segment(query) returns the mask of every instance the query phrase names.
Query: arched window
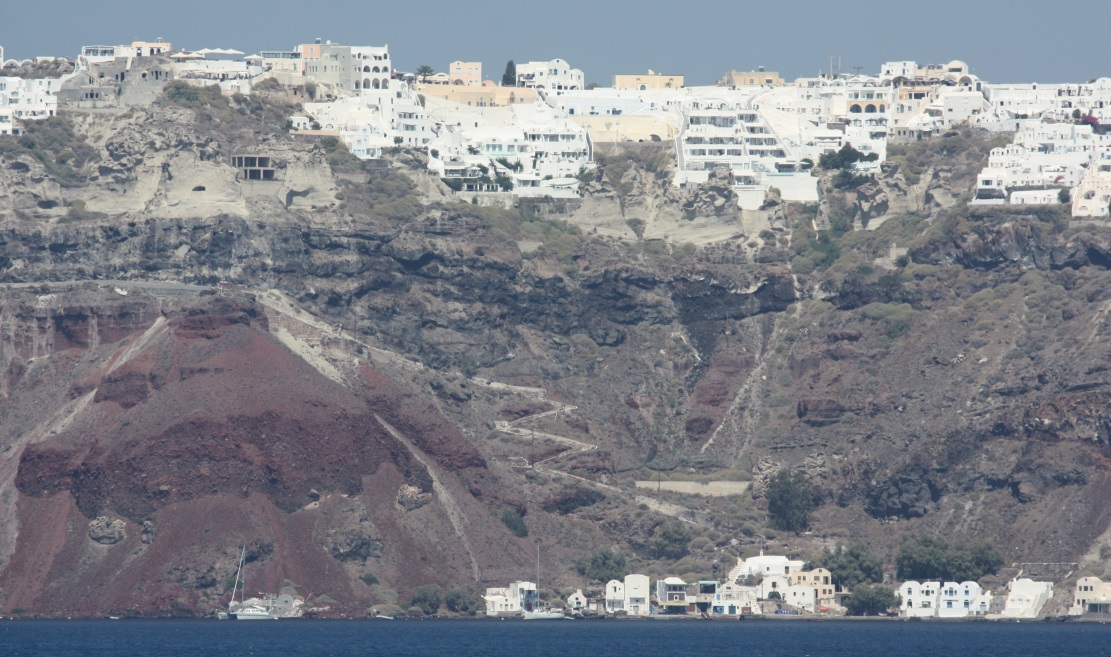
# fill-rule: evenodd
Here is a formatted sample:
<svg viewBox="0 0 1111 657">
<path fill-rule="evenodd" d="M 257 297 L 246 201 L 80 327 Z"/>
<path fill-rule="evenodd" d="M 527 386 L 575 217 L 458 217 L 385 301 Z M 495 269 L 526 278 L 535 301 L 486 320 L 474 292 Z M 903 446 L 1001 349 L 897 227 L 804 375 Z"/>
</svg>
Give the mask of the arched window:
<svg viewBox="0 0 1111 657">
<path fill-rule="evenodd" d="M 370 79 L 366 78 L 363 81 L 362 88 L 365 89 L 370 89 L 371 87 L 371 83 Z"/>
<path fill-rule="evenodd" d="M 383 80 L 381 84 L 381 88 L 383 89 L 387 89 L 389 85 L 388 80 Z"/>
<path fill-rule="evenodd" d="M 876 113 L 876 106 L 872 104 L 869 104 L 865 107 L 864 112 L 867 113 Z"/>
<path fill-rule="evenodd" d="M 381 89 L 380 84 L 378 80 L 374 80 L 373 83 L 373 88 L 376 89 Z"/>
<path fill-rule="evenodd" d="M 853 104 L 850 108 L 850 113 L 861 113 L 862 110 L 860 105 L 858 104 Z"/>
<path fill-rule="evenodd" d="M 362 72 L 367 73 L 367 72 L 371 72 L 371 69 L 369 65 L 364 65 L 362 69 Z"/>
</svg>

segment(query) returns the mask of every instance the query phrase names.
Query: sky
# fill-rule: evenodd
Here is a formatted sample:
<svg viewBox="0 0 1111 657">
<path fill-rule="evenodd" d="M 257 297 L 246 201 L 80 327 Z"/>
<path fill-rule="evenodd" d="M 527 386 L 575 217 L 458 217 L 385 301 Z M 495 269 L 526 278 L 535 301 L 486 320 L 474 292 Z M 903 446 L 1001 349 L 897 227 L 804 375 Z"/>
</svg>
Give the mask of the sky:
<svg viewBox="0 0 1111 657">
<path fill-rule="evenodd" d="M 960 59 L 970 64 L 972 73 L 989 82 L 1081 82 L 1111 75 L 1111 0 L 1076 0 L 1063 4 L 1049 0 L 767 0 L 758 3 L 741 0 L 652 0 L 470 1 L 282 0 L 189 0 L 185 2 L 118 0 L 3 1 L 0 11 L 0 42 L 8 59 L 77 54 L 82 45 L 112 45 L 162 37 L 179 49 L 234 48 L 248 53 L 288 49 L 318 37 L 346 45 L 389 45 L 395 68 L 410 72 L 424 64 L 443 72 L 453 60 L 482 61 L 484 77 L 499 81 L 509 59 L 521 62 L 562 58 L 585 73 L 586 81 L 608 86 L 616 73 L 658 72 L 687 75 L 687 85 L 712 84 L 729 70 L 752 70 L 761 65 L 789 80 L 829 70 L 830 55 L 839 56 L 843 73 L 877 73 L 884 61 L 912 60 L 924 65 Z"/>
</svg>

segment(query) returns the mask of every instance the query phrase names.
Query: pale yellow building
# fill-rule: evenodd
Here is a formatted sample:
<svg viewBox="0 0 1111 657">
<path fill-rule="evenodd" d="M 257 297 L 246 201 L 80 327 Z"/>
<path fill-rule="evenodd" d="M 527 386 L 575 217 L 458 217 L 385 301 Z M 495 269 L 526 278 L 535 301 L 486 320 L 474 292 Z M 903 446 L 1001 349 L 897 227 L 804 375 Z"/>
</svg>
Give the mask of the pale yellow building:
<svg viewBox="0 0 1111 657">
<path fill-rule="evenodd" d="M 778 72 L 766 71 L 761 68 L 755 71 L 730 71 L 718 82 L 718 86 L 734 87 L 747 86 L 772 86 L 785 84 Z"/>
<path fill-rule="evenodd" d="M 418 94 L 440 98 L 458 103 L 462 105 L 476 107 L 495 107 L 537 102 L 538 98 L 537 92 L 533 89 L 514 87 L 503 87 L 496 85 L 491 81 L 486 81 L 480 86 L 465 86 L 450 84 L 416 84 L 415 87 Z"/>
<path fill-rule="evenodd" d="M 683 75 L 664 75 L 650 70 L 645 74 L 618 74 L 613 77 L 613 89 L 637 90 L 660 89 L 676 89 L 685 87 Z"/>
<path fill-rule="evenodd" d="M 449 83 L 456 86 L 477 87 L 482 85 L 482 62 L 473 62 L 453 61 L 449 66 Z"/>
<path fill-rule="evenodd" d="M 793 573 L 789 577 L 789 584 L 793 586 L 799 585 L 813 587 L 817 593 L 817 600 L 820 602 L 832 601 L 834 598 L 835 590 L 830 571 L 823 568 L 817 568 L 810 571 L 800 571 Z"/>
</svg>

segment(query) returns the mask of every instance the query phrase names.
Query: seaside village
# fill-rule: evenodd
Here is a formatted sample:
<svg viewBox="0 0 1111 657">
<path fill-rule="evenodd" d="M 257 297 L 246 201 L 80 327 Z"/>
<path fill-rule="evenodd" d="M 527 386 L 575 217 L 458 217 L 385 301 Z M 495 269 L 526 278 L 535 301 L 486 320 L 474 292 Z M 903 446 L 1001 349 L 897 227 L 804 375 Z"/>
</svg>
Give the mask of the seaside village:
<svg viewBox="0 0 1111 657">
<path fill-rule="evenodd" d="M 771 70 L 729 71 L 713 86 L 687 86 L 684 75 L 652 71 L 616 75 L 601 87 L 564 59 L 513 64 L 493 75 L 478 61 L 453 61 L 439 72 L 427 65 L 407 74 L 396 69 L 388 46 L 350 46 L 319 39 L 292 48 L 251 54 L 224 48 L 183 49 L 159 38 L 152 42 L 83 46 L 75 58 L 6 59 L 0 46 L 0 135 L 18 135 L 23 124 L 72 109 L 92 110 L 150 104 L 171 80 L 199 86 L 217 85 L 224 93 L 250 95 L 253 89 L 287 89 L 304 108 L 289 124 L 293 135 L 337 137 L 358 159 L 379 159 L 387 149 L 401 147 L 425 151 L 430 169 L 467 202 L 511 205 L 520 197 L 575 198 L 598 144 L 659 141 L 673 146 L 677 169 L 673 183 L 681 188 L 701 184 L 723 171 L 744 210 L 759 208 L 772 188 L 786 201 L 818 202 L 818 180 L 810 170 L 823 154 L 851 145 L 860 155 L 852 167 L 863 175 L 881 172 L 889 145 L 923 140 L 967 127 L 1014 135 L 1011 144 L 994 149 L 976 184 L 974 204 L 1069 204 L 1074 217 L 1107 217 L 1111 204 L 1111 77 L 1083 82 L 996 84 L 980 80 L 964 61 L 925 65 L 910 61 L 886 62 L 874 73 L 844 73 L 834 57 L 819 74 L 790 81 Z M 54 64 L 66 72 L 57 77 L 8 76 L 4 72 Z M 274 174 L 269 167 L 238 166 L 249 175 Z"/>
<path fill-rule="evenodd" d="M 632 617 L 721 617 L 802 616 L 821 617 L 846 614 L 844 603 L 853 593 L 836 584 L 830 571 L 824 568 L 804 569 L 806 563 L 783 556 L 765 555 L 762 550 L 758 556 L 740 559 L 723 580 L 688 582 L 673 576 L 652 581 L 644 574 L 631 574 L 605 583 L 604 588 L 588 596 L 578 589 L 565 600 L 565 613 L 570 615 L 589 614 Z M 987 590 L 976 582 L 905 581 L 895 589 L 898 602 L 889 615 L 910 619 L 944 619 L 1026 620 L 1039 618 L 1054 593 L 1053 583 L 1020 576 L 1021 572 L 998 591 Z M 505 587 L 485 589 L 485 615 L 492 617 L 516 617 L 539 604 L 536 583 L 518 580 Z M 1078 578 L 1073 599 L 1067 615 L 1098 620 L 1111 619 L 1111 583 L 1092 576 Z"/>
<path fill-rule="evenodd" d="M 724 172 L 743 209 L 758 209 L 773 186 L 785 201 L 818 202 L 818 179 L 811 170 L 823 155 L 851 145 L 861 156 L 852 166 L 862 174 L 880 173 L 890 145 L 925 140 L 968 127 L 1013 134 L 1011 143 L 993 150 L 977 181 L 973 204 L 1070 204 L 1074 217 L 1108 217 L 1111 200 L 1111 77 L 1082 82 L 997 84 L 981 81 L 964 61 L 925 65 L 910 61 L 887 62 L 871 73 L 843 73 L 835 59 L 817 75 L 789 81 L 772 70 L 729 71 L 713 86 L 688 86 L 682 73 L 652 71 L 616 75 L 601 87 L 565 59 L 519 63 L 491 75 L 481 62 L 453 61 L 439 72 L 426 65 L 411 73 L 397 70 L 388 46 L 352 46 L 319 39 L 287 49 L 249 54 L 226 48 L 185 49 L 161 39 L 122 45 L 87 45 L 74 56 L 8 60 L 0 46 L 0 139 L 17 137 L 26 124 L 70 111 L 92 112 L 152 104 L 171 81 L 200 86 L 217 85 L 225 95 L 283 90 L 303 108 L 287 126 L 295 138 L 332 137 L 342 141 L 356 158 L 373 161 L 395 147 L 425 151 L 429 168 L 465 202 L 510 205 L 522 197 L 574 198 L 600 144 L 657 141 L 674 148 L 677 186 L 696 186 Z M 825 569 L 804 570 L 804 561 L 762 554 L 740 560 L 722 581 L 687 581 L 632 574 L 608 582 L 588 598 L 580 590 L 566 600 L 566 612 L 631 616 L 708 616 L 811 615 L 843 613 L 846 595 Z M 989 592 L 976 582 L 907 581 L 897 586 L 899 615 L 910 618 L 1036 618 L 1053 595 L 1052 583 L 1016 575 L 1004 589 Z M 539 602 L 536 582 L 519 581 L 484 592 L 486 616 L 519 616 Z M 1079 617 L 1111 613 L 1111 584 L 1086 576 L 1078 580 L 1070 612 Z M 264 157 L 239 156 L 226 164 L 250 179 L 269 180 L 275 170 Z M 26 73 L 48 69 L 58 74 L 39 78 Z M 283 600 L 291 615 L 299 615 L 294 600 Z"/>
</svg>

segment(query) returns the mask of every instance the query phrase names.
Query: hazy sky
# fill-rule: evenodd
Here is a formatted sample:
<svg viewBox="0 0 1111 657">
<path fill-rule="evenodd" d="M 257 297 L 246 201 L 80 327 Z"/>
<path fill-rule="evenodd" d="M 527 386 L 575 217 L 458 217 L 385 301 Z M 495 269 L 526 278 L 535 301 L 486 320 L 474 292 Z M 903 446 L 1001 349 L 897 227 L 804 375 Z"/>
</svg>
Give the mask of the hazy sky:
<svg viewBox="0 0 1111 657">
<path fill-rule="evenodd" d="M 748 70 L 762 65 L 791 79 L 828 69 L 830 55 L 841 55 L 843 72 L 877 72 L 884 61 L 906 59 L 928 64 L 964 59 L 983 80 L 998 82 L 1079 82 L 1111 74 L 1111 0 L 922 0 L 910 3 L 904 0 L 767 0 L 757 3 L 740 0 L 622 1 L 613 0 L 497 1 L 254 0 L 188 0 L 180 2 L 3 0 L 0 10 L 0 42 L 9 58 L 77 54 L 81 45 L 126 43 L 163 37 L 180 49 L 233 48 L 249 53 L 290 48 L 318 37 L 347 45 L 389 45 L 396 69 L 410 71 L 425 63 L 443 71 L 455 59 L 483 61 L 485 78 L 500 79 L 506 62 L 563 58 L 584 71 L 587 81 L 608 85 L 614 73 L 662 72 L 687 75 L 688 84 L 710 84 L 730 69 Z"/>
</svg>

